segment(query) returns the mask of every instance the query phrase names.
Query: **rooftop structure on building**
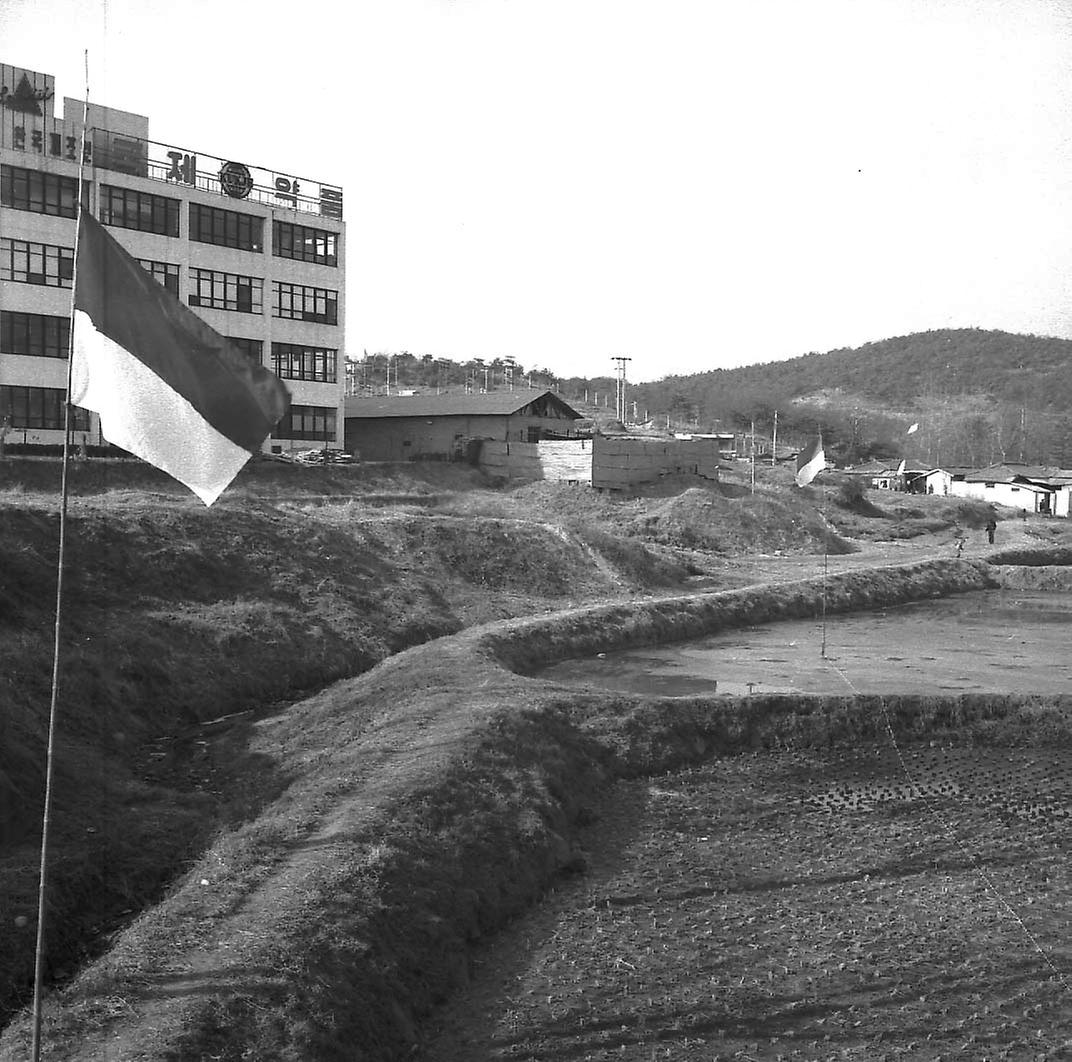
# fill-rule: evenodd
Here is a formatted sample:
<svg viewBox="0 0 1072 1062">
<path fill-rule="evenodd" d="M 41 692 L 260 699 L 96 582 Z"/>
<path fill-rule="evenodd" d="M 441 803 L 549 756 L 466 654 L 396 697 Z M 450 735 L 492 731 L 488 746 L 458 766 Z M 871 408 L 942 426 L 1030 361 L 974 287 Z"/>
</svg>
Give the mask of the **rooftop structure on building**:
<svg viewBox="0 0 1072 1062">
<path fill-rule="evenodd" d="M 149 139 L 149 117 L 65 97 L 62 115 L 56 114 L 54 77 L 0 63 L 0 424 L 6 424 L 6 443 L 39 446 L 63 442 L 63 416 L 80 155 L 84 162 L 82 202 L 150 274 L 250 357 L 260 361 L 282 378 L 291 394 L 291 410 L 265 444 L 274 452 L 343 444 L 344 257 L 343 191 L 339 186 L 214 155 L 198 148 Z M 95 415 L 77 410 L 73 426 L 88 445 L 102 444 Z"/>
</svg>

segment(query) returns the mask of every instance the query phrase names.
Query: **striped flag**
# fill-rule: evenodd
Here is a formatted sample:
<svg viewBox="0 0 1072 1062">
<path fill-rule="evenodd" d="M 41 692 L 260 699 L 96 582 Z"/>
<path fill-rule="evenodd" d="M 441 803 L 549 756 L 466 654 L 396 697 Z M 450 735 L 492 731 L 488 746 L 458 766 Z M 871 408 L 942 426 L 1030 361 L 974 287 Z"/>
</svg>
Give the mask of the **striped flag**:
<svg viewBox="0 0 1072 1062">
<path fill-rule="evenodd" d="M 811 483 L 817 474 L 825 468 L 826 461 L 823 449 L 821 435 L 817 435 L 797 456 L 796 484 L 801 487 Z"/>
<path fill-rule="evenodd" d="M 211 506 L 289 408 L 289 393 L 277 376 L 249 359 L 171 294 L 132 258 L 86 210 L 81 212 L 74 306 L 71 403 L 99 413 L 103 437 L 170 474 Z"/>
</svg>

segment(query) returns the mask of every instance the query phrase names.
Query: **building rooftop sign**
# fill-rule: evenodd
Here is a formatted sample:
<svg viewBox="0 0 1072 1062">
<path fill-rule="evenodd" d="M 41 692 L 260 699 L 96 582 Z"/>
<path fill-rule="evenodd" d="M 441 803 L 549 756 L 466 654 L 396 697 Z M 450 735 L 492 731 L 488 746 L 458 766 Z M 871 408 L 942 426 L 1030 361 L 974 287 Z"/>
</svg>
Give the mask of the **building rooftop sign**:
<svg viewBox="0 0 1072 1062">
<path fill-rule="evenodd" d="M 85 164 L 98 168 L 192 188 L 340 220 L 343 215 L 343 188 L 303 178 L 147 139 L 148 118 L 90 104 Z M 54 79 L 50 76 L 0 63 L 0 146 L 40 157 L 76 161 L 82 126 L 80 101 L 65 100 L 67 113 L 77 110 L 70 105 L 77 103 L 78 118 L 57 118 L 54 112 Z"/>
</svg>

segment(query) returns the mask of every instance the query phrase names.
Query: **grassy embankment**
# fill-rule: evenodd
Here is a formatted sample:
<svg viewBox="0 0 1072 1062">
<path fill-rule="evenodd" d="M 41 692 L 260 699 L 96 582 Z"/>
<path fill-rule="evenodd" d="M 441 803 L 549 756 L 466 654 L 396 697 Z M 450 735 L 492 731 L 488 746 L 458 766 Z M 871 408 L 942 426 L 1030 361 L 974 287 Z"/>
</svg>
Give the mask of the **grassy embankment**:
<svg viewBox="0 0 1072 1062">
<path fill-rule="evenodd" d="M 491 515 L 467 515 L 455 495 L 455 511 L 378 513 L 352 501 L 309 509 L 301 496 L 406 496 L 426 505 L 432 486 L 414 491 L 409 469 L 393 483 L 351 470 L 279 470 L 273 465 L 266 484 L 240 485 L 232 499 L 207 512 L 162 489 L 78 500 L 72 511 L 72 559 L 58 803 L 60 830 L 50 955 L 60 979 L 82 954 L 98 953 L 121 922 L 162 888 L 184 861 L 194 864 L 170 897 L 119 934 L 109 954 L 72 984 L 55 1022 L 54 1057 L 93 1057 L 92 1037 L 111 1037 L 123 1015 L 151 1015 L 150 1032 L 122 1022 L 127 1046 L 148 1034 L 148 1049 L 203 1052 L 230 1026 L 256 1057 L 332 1058 L 341 1044 L 359 1042 L 368 1058 L 388 1057 L 414 1037 L 420 1014 L 465 976 L 457 948 L 445 971 L 431 958 L 441 947 L 491 930 L 576 860 L 568 842 L 572 824 L 597 802 L 600 779 L 629 760 L 596 736 L 623 728 L 579 726 L 574 701 L 533 695 L 534 685 L 499 668 L 484 650 L 436 658 L 398 656 L 354 688 L 336 687 L 281 713 L 207 728 L 200 724 L 356 673 L 395 650 L 470 622 L 680 584 L 702 553 L 660 543 L 659 513 L 627 501 L 615 515 L 633 528 L 600 554 L 606 525 L 584 524 L 576 491 L 543 493 L 538 522 L 497 511 L 511 496 L 479 495 Z M 8 629 L 4 750 L 5 914 L 29 907 L 50 614 L 55 503 L 25 486 L 6 495 L 0 621 Z M 723 543 L 768 524 L 782 535 L 800 514 L 791 506 L 755 522 L 753 502 L 704 491 L 704 528 L 696 533 Z M 599 614 L 592 629 L 605 638 L 619 621 L 637 637 L 685 636 L 678 603 L 648 611 L 635 627 L 624 612 Z M 15 930 L 6 916 L 0 925 L 8 983 L 25 993 L 28 929 Z M 355 1026 L 326 1020 L 340 1005 L 352 1010 L 354 976 L 369 1000 Z M 606 721 L 634 717 L 599 697 Z M 570 620 L 560 626 L 571 652 L 580 629 Z M 177 736 L 198 743 L 193 756 L 176 755 Z M 763 609 L 752 600 L 743 613 L 753 622 Z M 22 1039 L 18 1027 L 5 1040 L 5 1052 Z M 237 908 L 248 921 L 239 928 L 229 918 Z M 314 1023 L 290 1019 L 305 1006 Z M 519 621 L 525 646 L 537 635 Z M 562 499 L 571 519 L 554 519 Z"/>
<path fill-rule="evenodd" d="M 110 1046 L 114 1058 L 198 1056 L 287 1058 L 401 1058 L 418 1039 L 421 1018 L 465 982 L 467 947 L 533 901 L 560 874 L 579 866 L 570 835 L 597 808 L 604 779 L 772 743 L 822 744 L 877 730 L 879 714 L 867 699 L 783 697 L 652 702 L 562 689 L 506 671 L 573 653 L 668 637 L 681 637 L 779 615 L 814 614 L 822 588 L 815 579 L 788 594 L 759 588 L 626 605 L 608 605 L 476 629 L 398 654 L 366 675 L 337 685 L 290 709 L 252 739 L 255 752 L 294 782 L 252 822 L 222 835 L 171 896 L 143 916 L 65 991 L 50 1024 L 56 1058 L 88 1058 Z M 828 589 L 833 607 L 904 600 L 988 585 L 990 577 L 981 563 L 934 562 L 909 568 L 833 576 Z M 908 735 L 1019 711 L 1016 698 L 890 699 L 886 709 Z"/>
</svg>

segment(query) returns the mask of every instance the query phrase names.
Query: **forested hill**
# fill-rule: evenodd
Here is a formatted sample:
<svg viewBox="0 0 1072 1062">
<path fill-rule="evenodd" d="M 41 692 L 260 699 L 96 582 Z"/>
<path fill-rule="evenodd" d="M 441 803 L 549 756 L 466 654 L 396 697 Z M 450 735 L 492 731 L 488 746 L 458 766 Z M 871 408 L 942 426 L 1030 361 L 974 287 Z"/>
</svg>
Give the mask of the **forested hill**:
<svg viewBox="0 0 1072 1062">
<path fill-rule="evenodd" d="M 728 412 L 726 399 L 735 394 L 746 401 L 732 403 L 743 412 L 752 399 L 766 400 L 776 407 L 801 397 L 839 390 L 893 410 L 911 409 L 919 398 L 975 394 L 1040 410 L 1066 411 L 1072 403 L 1072 340 L 975 329 L 934 330 L 870 343 L 858 348 L 807 354 L 790 360 L 669 378 L 656 383 L 638 385 L 651 408 L 669 408 L 676 393 L 688 395 L 696 406 Z"/>
<path fill-rule="evenodd" d="M 870 343 L 859 348 L 809 354 L 784 361 L 675 377 L 631 387 L 630 396 L 640 409 L 677 427 L 772 431 L 775 417 L 786 441 L 820 428 L 841 458 L 849 460 L 903 453 L 902 439 L 907 424 L 918 420 L 923 426 L 913 442 L 918 460 L 944 460 L 972 464 L 1014 459 L 1072 465 L 1072 340 L 976 329 L 934 330 Z"/>
</svg>

